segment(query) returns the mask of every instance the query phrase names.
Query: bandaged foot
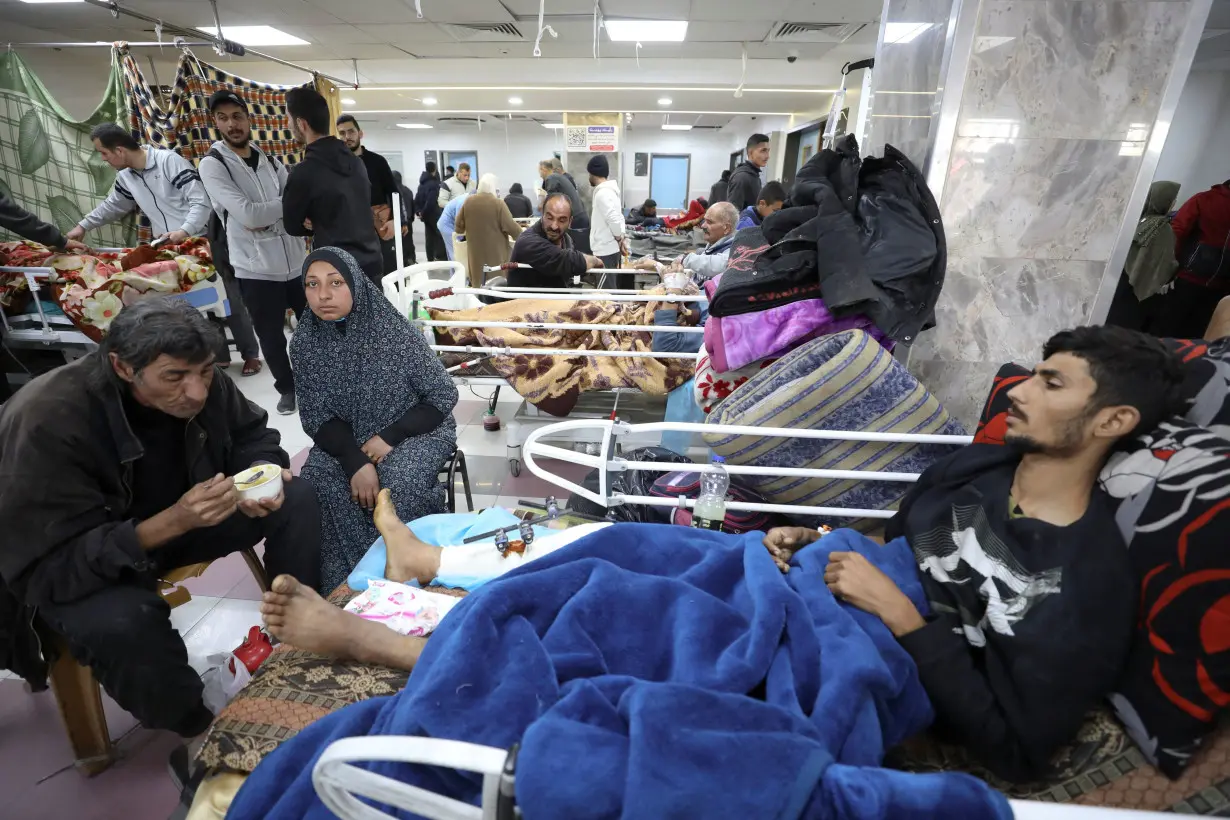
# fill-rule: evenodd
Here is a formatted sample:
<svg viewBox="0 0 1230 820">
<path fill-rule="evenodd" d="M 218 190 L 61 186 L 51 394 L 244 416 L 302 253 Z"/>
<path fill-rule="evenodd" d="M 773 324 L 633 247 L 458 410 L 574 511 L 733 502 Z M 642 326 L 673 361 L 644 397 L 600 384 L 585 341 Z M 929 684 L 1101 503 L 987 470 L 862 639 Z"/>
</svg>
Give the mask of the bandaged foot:
<svg viewBox="0 0 1230 820">
<path fill-rule="evenodd" d="M 361 618 L 329 603 L 313 590 L 287 575 L 280 575 L 273 581 L 270 591 L 264 593 L 261 606 L 262 617 L 268 630 L 281 641 L 299 649 L 313 652 L 341 660 L 355 660 L 366 663 L 375 663 L 402 669 L 412 669 L 424 645 L 424 639 L 400 635 L 381 624 Z"/>
<path fill-rule="evenodd" d="M 404 583 L 416 579 L 422 586 L 429 585 L 439 571 L 441 549 L 421 541 L 398 516 L 391 497 L 391 491 L 387 488 L 380 491 L 374 513 L 374 522 L 386 545 L 386 561 L 385 578 Z"/>
</svg>

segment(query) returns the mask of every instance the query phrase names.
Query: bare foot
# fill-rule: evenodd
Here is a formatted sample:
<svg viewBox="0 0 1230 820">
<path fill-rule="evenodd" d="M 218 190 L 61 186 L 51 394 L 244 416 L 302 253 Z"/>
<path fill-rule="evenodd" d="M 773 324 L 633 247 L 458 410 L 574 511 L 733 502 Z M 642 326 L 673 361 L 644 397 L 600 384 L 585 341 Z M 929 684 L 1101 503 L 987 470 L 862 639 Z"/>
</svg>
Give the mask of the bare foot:
<svg viewBox="0 0 1230 820">
<path fill-rule="evenodd" d="M 339 659 L 381 664 L 395 668 L 412 669 L 425 643 L 425 639 L 400 635 L 384 625 L 363 619 L 325 601 L 316 591 L 287 575 L 280 575 L 272 582 L 271 590 L 263 594 L 261 611 L 266 627 L 279 640 L 300 649 Z"/>
<path fill-rule="evenodd" d="M 374 514 L 374 522 L 386 544 L 386 563 L 385 576 L 388 580 L 404 582 L 414 579 L 424 586 L 430 584 L 438 572 L 440 549 L 419 540 L 397 514 L 389 488 L 380 490 Z"/>
</svg>

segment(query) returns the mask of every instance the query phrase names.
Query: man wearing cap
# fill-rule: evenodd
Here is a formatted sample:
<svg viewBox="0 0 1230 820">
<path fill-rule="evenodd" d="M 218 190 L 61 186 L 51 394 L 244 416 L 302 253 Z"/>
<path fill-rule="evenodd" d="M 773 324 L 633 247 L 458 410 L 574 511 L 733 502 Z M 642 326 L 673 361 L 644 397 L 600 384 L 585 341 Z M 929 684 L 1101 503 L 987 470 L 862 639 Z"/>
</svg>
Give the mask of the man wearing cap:
<svg viewBox="0 0 1230 820">
<path fill-rule="evenodd" d="M 590 243 L 592 253 L 602 260 L 604 269 L 617 269 L 621 267 L 621 257 L 627 253 L 625 234 L 625 224 L 619 187 L 617 182 L 609 178 L 609 163 L 606 155 L 598 154 L 591 158 L 587 165 L 590 184 L 593 188 Z M 614 274 L 612 286 L 619 289 L 631 289 L 634 285 L 634 274 Z"/>
<path fill-rule="evenodd" d="M 199 165 L 199 172 L 225 233 L 225 245 L 251 319 L 279 393 L 278 412 L 285 415 L 295 412 L 295 385 L 283 329 L 287 309 L 298 315 L 307 307 L 300 273 L 305 255 L 304 241 L 288 234 L 283 221 L 282 199 L 289 173 L 284 165 L 268 156 L 251 141 L 251 126 L 245 101 L 234 92 L 226 89 L 213 93 L 208 104 L 215 126 L 224 138 L 214 143 Z"/>
</svg>

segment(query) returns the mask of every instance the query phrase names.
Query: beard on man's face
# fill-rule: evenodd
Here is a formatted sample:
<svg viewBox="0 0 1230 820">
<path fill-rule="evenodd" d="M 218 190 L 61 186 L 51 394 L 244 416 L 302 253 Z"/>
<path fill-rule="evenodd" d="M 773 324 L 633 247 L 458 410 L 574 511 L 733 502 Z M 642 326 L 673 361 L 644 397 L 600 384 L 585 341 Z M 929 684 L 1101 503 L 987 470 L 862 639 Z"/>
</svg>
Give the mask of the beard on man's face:
<svg viewBox="0 0 1230 820">
<path fill-rule="evenodd" d="M 1045 443 L 1027 433 L 1005 433 L 1004 444 L 1023 454 L 1048 454 L 1061 455 L 1075 452 L 1080 449 L 1085 439 L 1085 428 L 1089 418 L 1088 414 L 1082 414 L 1063 423 L 1058 435 L 1053 443 Z"/>
<path fill-rule="evenodd" d="M 232 148 L 239 149 L 245 148 L 251 142 L 251 130 L 245 132 L 240 136 L 236 136 L 224 131 L 223 136 L 225 140 Z"/>
</svg>

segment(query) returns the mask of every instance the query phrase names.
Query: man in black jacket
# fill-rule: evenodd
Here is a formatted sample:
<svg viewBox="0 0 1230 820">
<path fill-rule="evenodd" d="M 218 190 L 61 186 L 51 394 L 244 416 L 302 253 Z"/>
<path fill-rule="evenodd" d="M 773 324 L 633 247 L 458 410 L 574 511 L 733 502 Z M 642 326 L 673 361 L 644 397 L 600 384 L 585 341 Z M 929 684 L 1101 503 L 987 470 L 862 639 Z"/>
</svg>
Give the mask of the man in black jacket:
<svg viewBox="0 0 1230 820">
<path fill-rule="evenodd" d="M 0 228 L 10 231 L 27 240 L 37 242 L 57 250 L 86 251 L 86 246 L 81 242 L 67 240 L 56 226 L 42 221 L 12 200 L 4 191 L 0 190 Z M 12 394 L 4 371 L 0 369 L 0 403 L 6 401 Z"/>
<path fill-rule="evenodd" d="M 1127 657 L 1136 622 L 1136 581 L 1109 496 L 1096 485 L 1109 453 L 1126 437 L 1152 429 L 1174 410 L 1182 376 L 1178 358 L 1154 337 L 1117 327 L 1084 327 L 1052 336 L 1032 377 L 1013 388 L 1004 446 L 975 443 L 927 468 L 886 527 L 886 538 L 904 537 L 914 555 L 931 612 L 925 617 L 892 581 L 858 552 L 832 552 L 823 578 L 838 598 L 881 619 L 916 662 L 922 684 L 936 712 L 936 728 L 998 776 L 1016 783 L 1044 777 L 1055 749 L 1074 738 L 1087 713 L 1114 690 Z M 795 527 L 770 531 L 764 543 L 784 570 L 796 550 L 820 536 Z"/>
<path fill-rule="evenodd" d="M 709 206 L 726 201 L 731 173 L 731 170 L 723 170 L 718 181 L 712 184 L 708 200 Z"/>
<path fill-rule="evenodd" d="M 20 206 L 4 192 L 0 189 L 0 227 L 30 241 L 37 242 L 53 249 L 59 250 L 86 251 L 86 247 L 81 241 L 66 240 L 61 231 L 54 225 L 44 222 Z"/>
<path fill-rule="evenodd" d="M 126 307 L 115 320 L 100 350 L 34 380 L 0 411 L 0 525 L 6 533 L 0 552 L 0 611 L 10 615 L 0 627 L 9 642 L 0 651 L 5 667 L 21 671 L 37 689 L 43 684 L 39 659 L 17 655 L 12 648 L 38 645 L 26 636 L 36 619 L 62 638 L 113 698 L 148 727 L 172 730 L 188 738 L 205 730 L 213 717 L 202 701 L 202 682 L 189 663 L 183 640 L 171 625 L 168 608 L 154 582 L 166 570 L 215 559 L 265 540 L 265 564 L 272 578 L 283 571 L 312 586 L 319 584 L 319 512 L 313 487 L 304 480 L 292 480 L 278 433 L 267 426 L 267 414 L 245 398 L 230 379 L 213 365 L 217 334 L 208 320 L 184 301 L 169 297 L 148 300 Z M 231 476 L 260 462 L 280 465 L 285 484 L 279 496 L 258 502 L 240 499 Z"/>
<path fill-rule="evenodd" d="M 524 194 L 522 185 L 519 183 L 513 183 L 510 187 L 508 195 L 503 199 L 514 218 L 529 218 L 533 216 L 534 206 L 529 197 Z"/>
<path fill-rule="evenodd" d="M 769 136 L 757 132 L 749 138 L 746 147 L 747 159 L 738 165 L 730 175 L 725 199 L 733 205 L 739 213 L 749 205 L 756 205 L 762 184 L 760 171 L 767 165 L 770 155 Z"/>
<path fill-rule="evenodd" d="M 569 230 L 572 218 L 571 204 L 568 196 L 562 192 L 548 195 L 544 203 L 542 219 L 519 236 L 513 247 L 510 262 L 530 265 L 530 269 L 512 268 L 509 272 L 509 285 L 515 287 L 558 288 L 574 287 L 574 277 L 579 277 L 589 269 L 603 267 L 601 260 L 575 250 Z"/>
<path fill-rule="evenodd" d="M 344 248 L 353 255 L 369 278 L 379 282 L 384 265 L 380 242 L 370 209 L 371 187 L 362 161 L 351 152 L 341 140 L 330 135 L 330 117 L 327 102 L 317 91 L 304 87 L 298 87 L 287 92 L 287 106 L 293 135 L 306 149 L 302 161 L 293 167 L 283 194 L 283 221 L 288 233 L 298 236 L 312 236 L 313 248 L 332 246 Z"/>
<path fill-rule="evenodd" d="M 383 260 L 382 276 L 399 268 L 396 258 L 392 214 L 392 197 L 394 193 L 401 193 L 393 172 L 385 157 L 362 146 L 363 132 L 354 116 L 349 114 L 342 114 L 336 122 L 339 137 L 350 151 L 361 160 L 365 168 L 370 186 L 370 202 L 374 223 L 377 228 Z M 382 284 L 378 278 L 375 282 L 378 287 Z"/>
</svg>

